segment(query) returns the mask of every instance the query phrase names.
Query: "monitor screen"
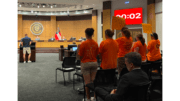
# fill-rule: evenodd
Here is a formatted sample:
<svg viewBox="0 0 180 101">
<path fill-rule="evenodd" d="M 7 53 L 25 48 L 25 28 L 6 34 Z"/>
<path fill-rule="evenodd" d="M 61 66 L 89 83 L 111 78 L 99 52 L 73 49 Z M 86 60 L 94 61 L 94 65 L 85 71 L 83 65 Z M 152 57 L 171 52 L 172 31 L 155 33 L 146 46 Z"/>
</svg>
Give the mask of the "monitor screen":
<svg viewBox="0 0 180 101">
<path fill-rule="evenodd" d="M 77 45 L 75 44 L 69 44 L 68 46 L 68 50 L 69 50 L 73 47 L 77 47 Z"/>
<path fill-rule="evenodd" d="M 72 50 L 75 51 L 77 50 L 77 47 L 72 47 Z"/>
</svg>

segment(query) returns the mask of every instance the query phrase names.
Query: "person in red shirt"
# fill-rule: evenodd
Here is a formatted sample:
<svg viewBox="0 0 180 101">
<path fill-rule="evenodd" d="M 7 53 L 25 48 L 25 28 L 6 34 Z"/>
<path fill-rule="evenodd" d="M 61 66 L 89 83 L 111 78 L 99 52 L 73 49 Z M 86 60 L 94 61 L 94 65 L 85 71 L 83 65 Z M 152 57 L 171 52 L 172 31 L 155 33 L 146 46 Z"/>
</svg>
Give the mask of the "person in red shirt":
<svg viewBox="0 0 180 101">
<path fill-rule="evenodd" d="M 156 33 L 152 33 L 154 34 L 151 34 L 151 38 L 152 40 L 148 42 L 147 50 L 148 49 L 147 59 L 149 62 L 161 60 L 162 58 L 161 57 L 160 48 L 159 50 L 160 45 L 160 41 L 158 39 L 158 35 Z"/>
<path fill-rule="evenodd" d="M 132 52 L 136 52 L 140 53 L 142 61 L 142 62 L 146 62 L 146 61 L 147 47 L 145 43 L 145 39 L 144 39 L 142 34 L 138 34 L 136 37 L 137 42 L 135 42 L 132 48 Z"/>
<path fill-rule="evenodd" d="M 105 34 L 106 40 L 102 41 L 100 45 L 99 51 L 101 60 L 102 60 L 101 64 L 101 68 L 104 69 L 112 69 L 117 68 L 117 55 L 119 50 L 118 45 L 118 43 L 114 40 L 112 38 L 114 34 L 110 29 L 107 29 L 105 32 Z"/>
<path fill-rule="evenodd" d="M 122 37 L 121 37 L 115 40 L 118 42 L 119 49 L 117 62 L 117 66 L 118 74 L 120 74 L 122 70 L 122 69 L 126 67 L 125 62 L 125 58 L 124 57 L 126 54 L 131 52 L 131 49 L 133 40 L 131 36 L 130 31 L 127 29 L 123 29 L 121 30 L 122 32 Z"/>
<path fill-rule="evenodd" d="M 93 82 L 93 81 L 95 78 L 98 66 L 97 62 L 97 58 L 96 58 L 99 53 L 98 49 L 98 45 L 97 42 L 95 42 L 92 38 L 94 31 L 94 29 L 92 28 L 87 28 L 85 31 L 86 38 L 87 40 L 81 43 L 78 55 L 80 56 L 81 62 L 81 71 L 83 75 L 85 83 L 86 84 Z M 85 87 L 86 91 L 87 99 L 87 101 L 90 101 L 90 92 L 88 87 Z"/>
</svg>

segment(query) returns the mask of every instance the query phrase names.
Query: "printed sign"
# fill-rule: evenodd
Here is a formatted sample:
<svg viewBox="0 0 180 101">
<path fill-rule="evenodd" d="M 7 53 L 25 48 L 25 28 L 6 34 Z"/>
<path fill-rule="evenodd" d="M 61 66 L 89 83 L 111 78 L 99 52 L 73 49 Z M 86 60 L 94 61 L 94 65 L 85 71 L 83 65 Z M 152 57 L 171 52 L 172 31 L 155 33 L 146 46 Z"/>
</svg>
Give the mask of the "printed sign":
<svg viewBox="0 0 180 101">
<path fill-rule="evenodd" d="M 152 28 L 151 24 L 148 24 L 142 23 L 143 33 L 152 33 Z"/>
<path fill-rule="evenodd" d="M 112 21 L 112 30 L 116 29 L 117 30 L 121 30 L 126 24 L 125 23 L 125 19 L 123 18 L 113 16 Z"/>
</svg>

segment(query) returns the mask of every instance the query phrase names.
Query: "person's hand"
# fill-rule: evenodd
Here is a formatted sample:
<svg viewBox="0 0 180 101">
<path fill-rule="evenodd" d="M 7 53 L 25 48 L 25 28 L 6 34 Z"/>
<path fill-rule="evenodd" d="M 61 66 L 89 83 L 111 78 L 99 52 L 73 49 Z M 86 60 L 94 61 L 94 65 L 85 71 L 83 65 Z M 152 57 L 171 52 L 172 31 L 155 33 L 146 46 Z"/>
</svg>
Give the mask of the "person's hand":
<svg viewBox="0 0 180 101">
<path fill-rule="evenodd" d="M 118 89 L 113 89 L 110 94 L 115 94 L 117 90 Z"/>
</svg>

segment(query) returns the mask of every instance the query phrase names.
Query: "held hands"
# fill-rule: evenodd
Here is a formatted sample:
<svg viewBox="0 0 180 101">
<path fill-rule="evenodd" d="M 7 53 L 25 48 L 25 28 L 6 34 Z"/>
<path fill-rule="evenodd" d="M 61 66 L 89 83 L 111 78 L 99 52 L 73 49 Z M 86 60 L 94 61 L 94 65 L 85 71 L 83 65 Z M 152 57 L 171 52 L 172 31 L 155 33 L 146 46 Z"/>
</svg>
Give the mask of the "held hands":
<svg viewBox="0 0 180 101">
<path fill-rule="evenodd" d="M 110 94 L 115 94 L 117 90 L 118 89 L 113 89 Z"/>
</svg>

